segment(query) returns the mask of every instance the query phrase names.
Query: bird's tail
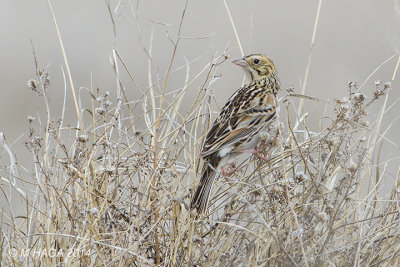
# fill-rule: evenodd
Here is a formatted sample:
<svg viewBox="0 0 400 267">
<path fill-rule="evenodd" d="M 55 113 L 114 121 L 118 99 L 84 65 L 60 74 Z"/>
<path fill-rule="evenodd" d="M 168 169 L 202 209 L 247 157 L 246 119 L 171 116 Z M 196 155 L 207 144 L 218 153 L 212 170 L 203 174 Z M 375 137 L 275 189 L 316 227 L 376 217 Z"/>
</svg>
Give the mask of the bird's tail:
<svg viewBox="0 0 400 267">
<path fill-rule="evenodd" d="M 190 206 L 191 210 L 196 209 L 197 213 L 201 214 L 206 211 L 208 202 L 212 187 L 214 183 L 217 168 L 221 160 L 220 156 L 213 156 L 205 160 L 201 180 L 191 201 L 191 205 Z"/>
</svg>

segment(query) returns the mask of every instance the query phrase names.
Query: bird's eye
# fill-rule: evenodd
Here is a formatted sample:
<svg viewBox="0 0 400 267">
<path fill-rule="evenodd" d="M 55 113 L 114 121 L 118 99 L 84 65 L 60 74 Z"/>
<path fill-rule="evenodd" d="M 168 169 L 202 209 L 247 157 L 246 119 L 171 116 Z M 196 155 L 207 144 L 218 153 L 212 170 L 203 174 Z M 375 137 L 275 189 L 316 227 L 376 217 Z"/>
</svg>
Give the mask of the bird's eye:
<svg viewBox="0 0 400 267">
<path fill-rule="evenodd" d="M 260 63 L 260 59 L 257 58 L 253 60 L 253 63 L 257 65 L 258 64 Z"/>
</svg>

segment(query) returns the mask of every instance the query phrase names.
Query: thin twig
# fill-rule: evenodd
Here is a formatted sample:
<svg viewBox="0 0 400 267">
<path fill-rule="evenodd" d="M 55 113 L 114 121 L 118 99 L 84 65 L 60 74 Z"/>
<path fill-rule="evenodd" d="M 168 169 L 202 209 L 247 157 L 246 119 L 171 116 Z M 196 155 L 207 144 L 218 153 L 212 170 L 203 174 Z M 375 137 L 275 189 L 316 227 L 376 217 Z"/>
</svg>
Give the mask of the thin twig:
<svg viewBox="0 0 400 267">
<path fill-rule="evenodd" d="M 319 0 L 314 25 L 311 42 L 311 45 L 308 57 L 308 61 L 305 73 L 303 84 L 301 91 L 301 95 L 304 95 L 305 93 L 306 88 L 310 69 L 311 65 L 315 42 L 316 33 L 319 20 L 320 13 L 322 2 L 322 0 Z M 299 108 L 298 106 L 297 116 L 301 117 L 300 116 L 303 111 L 303 99 L 300 99 Z"/>
</svg>

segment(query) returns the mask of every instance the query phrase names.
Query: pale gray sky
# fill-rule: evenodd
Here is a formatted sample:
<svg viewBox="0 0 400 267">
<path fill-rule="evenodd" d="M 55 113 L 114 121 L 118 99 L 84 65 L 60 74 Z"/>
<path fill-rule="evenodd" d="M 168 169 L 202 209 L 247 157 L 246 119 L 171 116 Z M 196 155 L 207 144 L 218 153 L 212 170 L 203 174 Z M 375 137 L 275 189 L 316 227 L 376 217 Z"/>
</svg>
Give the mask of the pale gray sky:
<svg viewBox="0 0 400 267">
<path fill-rule="evenodd" d="M 379 65 L 400 50 L 400 20 L 399 1 L 353 0 L 322 1 L 322 4 L 306 94 L 331 99 L 347 95 L 347 81 L 357 81 L 361 84 Z M 48 66 L 52 82 L 49 94 L 54 118 L 60 115 L 64 91 L 64 86 L 61 69 L 64 64 L 55 29 L 47 1 L 17 0 L 2 0 L 0 12 L 0 49 L 1 53 L 0 70 L 2 80 L 0 94 L 0 131 L 4 132 L 10 144 L 25 132 L 19 143 L 14 146 L 22 158 L 28 157 L 22 143 L 28 132 L 26 119 L 28 115 L 45 117 L 42 99 L 27 89 L 26 82 L 34 76 L 34 64 L 30 39 L 34 44 L 40 67 Z M 278 67 L 283 87 L 293 86 L 299 92 L 307 64 L 318 1 L 314 0 L 294 1 L 251 0 L 247 1 L 227 1 L 229 6 L 245 53 L 263 53 L 269 55 Z M 67 1 L 51 1 L 63 39 L 76 89 L 92 86 L 115 93 L 116 84 L 109 57 L 113 47 L 113 28 L 105 1 L 91 0 L 71 0 Z M 153 32 L 153 58 L 161 74 L 166 71 L 173 47 L 166 33 L 176 38 L 176 27 L 159 24 L 155 22 L 175 25 L 179 23 L 184 4 L 184 0 L 159 0 L 127 1 L 111 1 L 113 12 L 117 5 L 115 17 L 117 32 L 116 46 L 138 83 L 145 90 L 147 86 L 147 68 L 146 57 L 140 44 L 138 30 L 142 31 L 143 43 L 147 46 Z M 217 51 L 222 52 L 227 46 L 232 60 L 241 54 L 222 0 L 189 1 L 182 31 L 182 37 L 211 37 L 198 40 L 188 39 L 182 41 L 178 49 L 174 68 L 184 64 L 186 58 L 190 60 L 203 56 L 191 66 L 191 75 L 195 75 Z M 240 86 L 243 76 L 239 69 L 228 60 L 220 69 L 221 78 L 214 86 L 217 101 L 222 105 L 230 94 Z M 395 57 L 376 72 L 364 88 L 366 95 L 374 90 L 374 80 L 386 81 L 391 79 L 396 61 Z M 182 85 L 185 72 L 178 72 L 171 77 L 168 90 L 173 90 Z M 69 90 L 68 94 L 67 117 L 70 123 L 76 121 Z M 129 96 L 133 99 L 139 94 L 126 76 L 124 82 Z M 394 84 L 391 101 L 400 97 L 400 73 Z M 311 113 L 321 112 L 320 107 L 308 102 L 305 110 Z M 387 137 L 400 144 L 397 131 L 393 130 Z M 397 109 L 387 114 L 395 119 L 398 113 Z M 395 122 L 394 129 L 400 129 L 399 123 Z"/>
</svg>

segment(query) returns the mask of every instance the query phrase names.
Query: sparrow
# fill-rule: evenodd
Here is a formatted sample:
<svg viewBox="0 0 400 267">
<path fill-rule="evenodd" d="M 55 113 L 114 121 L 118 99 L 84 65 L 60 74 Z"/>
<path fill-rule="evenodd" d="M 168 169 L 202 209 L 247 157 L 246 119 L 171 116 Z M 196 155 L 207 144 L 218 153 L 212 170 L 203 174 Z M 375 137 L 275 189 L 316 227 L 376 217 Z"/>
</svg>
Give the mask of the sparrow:
<svg viewBox="0 0 400 267">
<path fill-rule="evenodd" d="M 277 93 L 280 89 L 280 83 L 275 65 L 270 58 L 261 54 L 252 54 L 231 62 L 242 67 L 250 81 L 249 83 L 238 90 L 232 95 L 223 107 L 218 117 L 213 123 L 206 135 L 199 157 L 204 160 L 200 182 L 196 189 L 191 201 L 191 210 L 196 209 L 197 214 L 201 214 L 206 211 L 211 191 L 219 168 L 223 159 L 226 159 L 241 153 L 251 153 L 262 158 L 257 147 L 260 141 L 260 133 L 266 130 L 269 124 L 275 120 L 278 107 Z"/>
</svg>

